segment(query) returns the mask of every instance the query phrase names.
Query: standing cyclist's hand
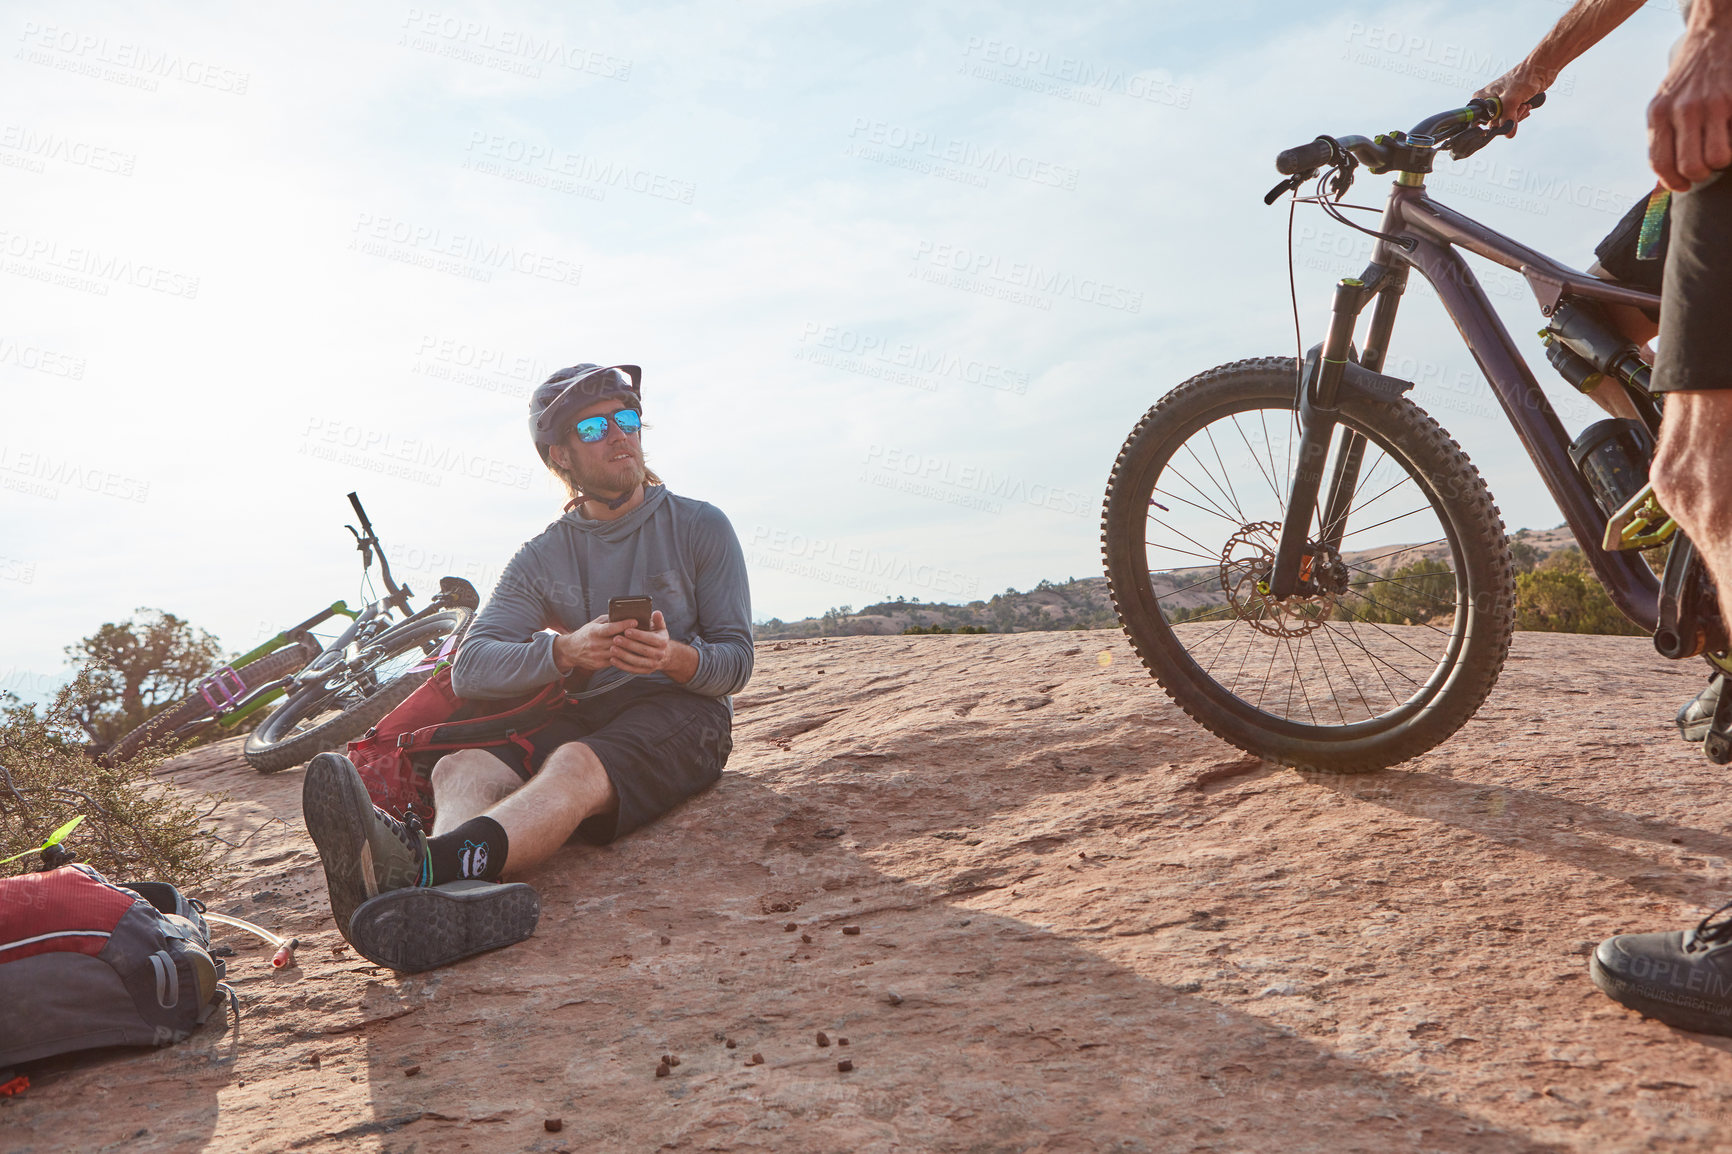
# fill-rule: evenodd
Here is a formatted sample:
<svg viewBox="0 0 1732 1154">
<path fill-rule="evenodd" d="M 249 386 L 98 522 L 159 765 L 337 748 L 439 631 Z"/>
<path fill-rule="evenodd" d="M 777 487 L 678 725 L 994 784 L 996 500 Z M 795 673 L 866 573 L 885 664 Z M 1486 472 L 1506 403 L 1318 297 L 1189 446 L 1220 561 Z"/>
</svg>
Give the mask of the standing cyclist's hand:
<svg viewBox="0 0 1732 1154">
<path fill-rule="evenodd" d="M 1650 162 L 1661 182 L 1672 191 L 1685 191 L 1732 164 L 1732 8 L 1699 0 L 1692 11 L 1689 29 L 1675 51 L 1669 71 L 1648 109 Z"/>
<path fill-rule="evenodd" d="M 633 621 L 613 622 L 604 614 L 574 631 L 558 635 L 554 642 L 554 661 L 563 674 L 579 670 L 591 673 L 610 665 L 614 637 L 633 627 Z"/>
<path fill-rule="evenodd" d="M 1500 102 L 1503 113 L 1489 124 L 1494 128 L 1505 123 L 1517 124 L 1533 112 L 1524 105 L 1535 96 L 1547 90 L 1556 78 L 1556 73 L 1546 74 L 1524 62 L 1475 93 L 1474 98 L 1481 99 L 1496 97 Z M 1513 126 L 1510 135 L 1517 131 Z"/>
</svg>

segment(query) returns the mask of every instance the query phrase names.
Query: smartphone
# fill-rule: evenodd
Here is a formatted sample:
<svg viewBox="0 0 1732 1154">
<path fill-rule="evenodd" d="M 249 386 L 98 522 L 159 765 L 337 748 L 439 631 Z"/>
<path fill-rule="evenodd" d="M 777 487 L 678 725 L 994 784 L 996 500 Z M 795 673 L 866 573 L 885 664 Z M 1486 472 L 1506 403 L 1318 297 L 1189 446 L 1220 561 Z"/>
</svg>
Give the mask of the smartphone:
<svg viewBox="0 0 1732 1154">
<path fill-rule="evenodd" d="M 649 596 L 611 597 L 608 607 L 608 617 L 611 622 L 635 620 L 637 628 L 646 632 L 651 630 L 652 608 L 652 601 Z"/>
</svg>

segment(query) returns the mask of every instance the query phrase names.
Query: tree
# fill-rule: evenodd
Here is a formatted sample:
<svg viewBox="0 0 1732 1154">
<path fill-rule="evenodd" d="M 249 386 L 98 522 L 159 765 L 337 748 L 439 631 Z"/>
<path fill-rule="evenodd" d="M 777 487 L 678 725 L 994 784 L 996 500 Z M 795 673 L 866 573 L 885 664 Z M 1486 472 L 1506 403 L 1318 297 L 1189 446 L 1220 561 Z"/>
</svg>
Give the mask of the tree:
<svg viewBox="0 0 1732 1154">
<path fill-rule="evenodd" d="M 1517 598 L 1516 628 L 1523 630 L 1597 634 L 1640 635 L 1643 631 L 1630 622 L 1616 609 L 1579 549 L 1567 548 L 1552 553 L 1531 570 L 1516 576 Z"/>
<path fill-rule="evenodd" d="M 139 619 L 101 625 L 97 632 L 65 650 L 69 658 L 91 669 L 91 691 L 79 697 L 70 716 L 85 730 L 93 742 L 105 745 L 133 729 L 163 707 L 186 696 L 222 660 L 222 649 L 216 638 L 175 615 L 157 609 L 141 608 L 134 610 Z"/>
</svg>

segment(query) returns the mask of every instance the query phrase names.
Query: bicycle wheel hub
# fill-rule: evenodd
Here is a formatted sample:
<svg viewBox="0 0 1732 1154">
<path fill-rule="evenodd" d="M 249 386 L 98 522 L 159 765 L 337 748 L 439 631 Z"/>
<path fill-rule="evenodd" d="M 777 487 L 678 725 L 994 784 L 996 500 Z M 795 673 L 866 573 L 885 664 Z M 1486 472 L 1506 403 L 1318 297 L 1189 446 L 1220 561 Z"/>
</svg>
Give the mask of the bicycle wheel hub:
<svg viewBox="0 0 1732 1154">
<path fill-rule="evenodd" d="M 1219 566 L 1220 583 L 1235 617 L 1268 636 L 1291 638 L 1305 636 L 1329 619 L 1335 607 L 1336 594 L 1305 579 L 1306 592 L 1282 600 L 1268 595 L 1268 581 L 1274 567 L 1276 549 L 1282 527 L 1277 521 L 1247 523 L 1226 541 Z M 1316 567 L 1316 558 L 1307 552 L 1305 569 Z"/>
</svg>

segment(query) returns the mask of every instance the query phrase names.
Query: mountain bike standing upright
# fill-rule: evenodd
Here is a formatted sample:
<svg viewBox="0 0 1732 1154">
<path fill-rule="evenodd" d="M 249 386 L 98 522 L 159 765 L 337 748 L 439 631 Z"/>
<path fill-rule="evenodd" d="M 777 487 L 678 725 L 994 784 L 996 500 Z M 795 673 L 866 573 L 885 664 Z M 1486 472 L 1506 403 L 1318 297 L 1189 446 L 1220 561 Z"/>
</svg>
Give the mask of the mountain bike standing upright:
<svg viewBox="0 0 1732 1154">
<path fill-rule="evenodd" d="M 1397 175 L 1378 225 L 1369 267 L 1337 283 L 1327 335 L 1302 358 L 1268 357 L 1225 364 L 1179 384 L 1143 417 L 1117 456 L 1103 506 L 1103 552 L 1114 606 L 1143 663 L 1182 709 L 1225 741 L 1278 763 L 1339 772 L 1370 772 L 1416 756 L 1445 741 L 1476 712 L 1495 683 L 1508 651 L 1515 615 L 1513 564 L 1500 515 L 1480 475 L 1454 440 L 1407 395 L 1413 384 L 1381 372 L 1410 269 L 1429 281 L 1464 339 L 1612 602 L 1671 660 L 1703 655 L 1719 668 L 1732 668 L 1712 585 L 1694 549 L 1655 501 L 1646 477 L 1661 418 L 1645 362 L 1599 311 L 1603 303 L 1658 309 L 1659 297 L 1574 270 L 1431 199 L 1425 181 L 1440 150 L 1464 158 L 1507 131 L 1486 128 L 1502 111 L 1494 98 L 1433 116 L 1406 133 L 1318 139 L 1282 153 L 1268 203 L 1318 177 L 1313 202 L 1350 228 L 1338 205 L 1359 167 Z M 1623 388 L 1641 419 L 1600 421 L 1572 442 L 1458 248 L 1521 273 L 1540 304 L 1548 360 L 1576 389 Z M 1732 710 L 1722 709 L 1704 746 L 1710 758 L 1732 760 Z M 1360 315 L 1372 307 L 1362 346 L 1354 343 Z"/>
</svg>

